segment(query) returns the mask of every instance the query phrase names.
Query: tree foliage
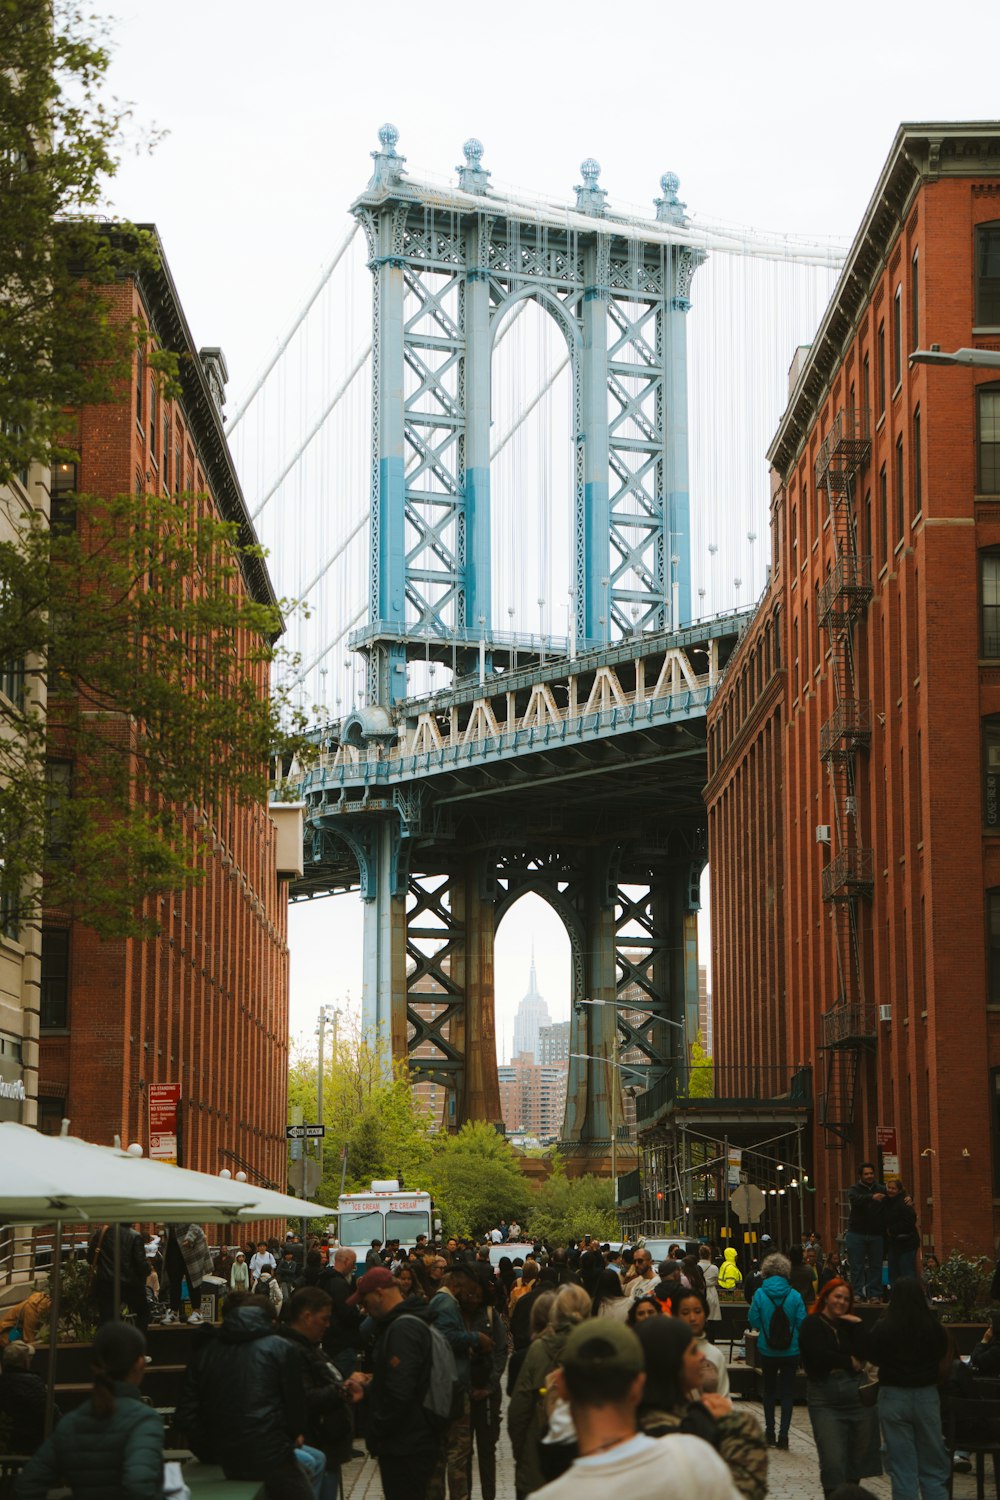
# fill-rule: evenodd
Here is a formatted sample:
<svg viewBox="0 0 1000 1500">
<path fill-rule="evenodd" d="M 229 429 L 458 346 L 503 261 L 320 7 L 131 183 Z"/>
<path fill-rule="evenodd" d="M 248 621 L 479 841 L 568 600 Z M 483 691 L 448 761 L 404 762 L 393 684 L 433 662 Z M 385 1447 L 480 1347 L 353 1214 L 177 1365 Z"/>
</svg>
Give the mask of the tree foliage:
<svg viewBox="0 0 1000 1500">
<path fill-rule="evenodd" d="M 554 1171 L 547 1181 L 541 1183 L 535 1188 L 527 1221 L 530 1233 L 555 1245 L 565 1245 L 570 1238 L 579 1239 L 587 1232 L 601 1240 L 616 1240 L 620 1238 L 620 1229 L 614 1203 L 614 1190 L 610 1179 L 587 1175 L 570 1179 L 561 1171 Z"/>
<path fill-rule="evenodd" d="M 109 236 L 107 222 L 93 217 L 116 166 L 129 111 L 107 95 L 105 84 L 109 53 L 98 21 L 71 0 L 0 0 L 0 315 L 0 485 L 34 461 L 46 464 L 54 457 L 68 456 L 62 411 L 107 398 L 130 359 L 132 330 L 113 325 L 100 287 L 155 258 L 149 238 L 124 226 L 121 235 Z"/>
<path fill-rule="evenodd" d="M 531 1189 L 518 1164 L 517 1156 L 510 1144 L 487 1123 L 467 1123 L 457 1134 L 437 1136 L 426 1174 L 429 1187 L 446 1232 L 466 1236 L 487 1234 L 502 1218 L 526 1220 L 531 1204 Z"/>
<path fill-rule="evenodd" d="M 257 556 L 257 549 L 240 544 L 235 527 L 199 513 L 199 506 L 152 495 L 76 500 L 75 524 L 49 530 L 41 520 L 24 526 L 15 541 L 0 543 L 0 662 L 39 662 L 25 677 L 22 693 L 0 698 L 0 894 L 6 911 L 25 921 L 36 918 L 38 897 L 106 934 L 146 933 L 157 926 L 141 899 L 181 888 L 201 878 L 205 847 L 220 836 L 219 817 L 227 803 L 259 807 L 266 795 L 270 755 L 305 751 L 304 723 L 281 697 L 269 696 L 268 677 L 282 620 L 278 607 L 257 602 L 238 586 L 239 567 Z"/>
<path fill-rule="evenodd" d="M 342 1150 L 346 1146 L 345 1191 L 363 1191 L 376 1179 L 399 1178 L 410 1189 L 426 1188 L 426 1170 L 432 1151 L 429 1115 L 414 1095 L 405 1063 L 388 1064 L 385 1045 L 367 1040 L 350 1020 L 341 1023 L 324 1069 L 323 1120 L 327 1130 L 322 1145 L 322 1177 L 317 1199 L 334 1207 L 341 1188 Z M 317 1056 L 314 1049 L 293 1044 L 289 1084 L 289 1108 L 301 1107 L 305 1121 L 317 1119 Z"/>
<path fill-rule="evenodd" d="M 708 1054 L 703 1045 L 702 1033 L 699 1029 L 695 1040 L 692 1044 L 690 1052 L 688 1090 L 688 1096 L 694 1098 L 709 1098 L 713 1096 L 714 1088 L 714 1070 L 712 1057 Z"/>
</svg>

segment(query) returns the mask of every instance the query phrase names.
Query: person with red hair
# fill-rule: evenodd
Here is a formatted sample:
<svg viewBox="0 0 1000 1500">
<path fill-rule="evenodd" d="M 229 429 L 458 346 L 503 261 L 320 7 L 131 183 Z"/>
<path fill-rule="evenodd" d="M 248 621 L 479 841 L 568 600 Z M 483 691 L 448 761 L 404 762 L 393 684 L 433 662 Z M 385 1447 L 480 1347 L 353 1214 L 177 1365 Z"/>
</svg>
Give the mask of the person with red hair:
<svg viewBox="0 0 1000 1500">
<path fill-rule="evenodd" d="M 807 1376 L 807 1405 L 820 1463 L 820 1474 L 824 1495 L 829 1496 L 840 1485 L 859 1482 L 882 1472 L 877 1411 L 862 1404 L 858 1393 L 866 1380 L 863 1367 L 867 1354 L 866 1338 L 861 1320 L 854 1312 L 854 1295 L 849 1283 L 838 1277 L 826 1283 L 820 1291 L 813 1310 L 801 1326 L 799 1338 L 800 1355 Z"/>
</svg>

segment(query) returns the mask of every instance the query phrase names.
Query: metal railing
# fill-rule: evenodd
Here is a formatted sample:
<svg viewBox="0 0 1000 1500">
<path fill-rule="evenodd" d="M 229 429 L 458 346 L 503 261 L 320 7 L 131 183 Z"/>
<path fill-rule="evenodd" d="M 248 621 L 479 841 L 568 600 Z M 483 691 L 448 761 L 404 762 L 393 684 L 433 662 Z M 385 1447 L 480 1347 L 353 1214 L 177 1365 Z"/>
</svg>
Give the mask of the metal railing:
<svg viewBox="0 0 1000 1500">
<path fill-rule="evenodd" d="M 716 1103 L 761 1103 L 769 1101 L 807 1107 L 812 1105 L 812 1069 L 798 1064 L 777 1065 L 745 1064 L 719 1065 L 709 1063 L 691 1068 L 683 1064 L 674 1065 L 654 1085 L 636 1097 L 636 1123 L 652 1121 L 668 1104 L 711 1100 Z"/>
<path fill-rule="evenodd" d="M 856 896 L 869 894 L 873 887 L 873 851 L 869 848 L 848 848 L 837 853 L 822 871 L 822 900 L 827 901 L 849 900 Z"/>
<path fill-rule="evenodd" d="M 839 754 L 850 755 L 857 749 L 870 743 L 872 731 L 872 704 L 870 700 L 857 700 L 851 699 L 840 702 L 827 721 L 822 725 L 820 733 L 820 756 L 825 759 Z"/>
<path fill-rule="evenodd" d="M 822 1015 L 823 1045 L 826 1049 L 856 1042 L 869 1042 L 875 1039 L 877 1032 L 874 1007 L 866 1003 L 849 1004 L 841 1001 Z"/>
</svg>

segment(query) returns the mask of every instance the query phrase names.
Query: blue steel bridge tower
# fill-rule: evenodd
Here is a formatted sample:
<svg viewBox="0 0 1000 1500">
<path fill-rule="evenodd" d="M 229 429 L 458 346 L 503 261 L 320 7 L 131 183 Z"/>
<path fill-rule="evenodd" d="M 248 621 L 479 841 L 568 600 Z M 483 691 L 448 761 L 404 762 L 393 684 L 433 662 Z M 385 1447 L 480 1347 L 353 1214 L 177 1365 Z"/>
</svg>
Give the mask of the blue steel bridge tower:
<svg viewBox="0 0 1000 1500">
<path fill-rule="evenodd" d="M 528 889 L 549 901 L 567 925 L 573 958 L 573 1041 L 563 1146 L 586 1161 L 609 1154 L 618 1041 L 642 1059 L 633 1076 L 653 1087 L 683 1064 L 698 1021 L 696 914 L 704 852 L 705 710 L 739 624 L 692 625 L 687 436 L 686 319 L 693 275 L 705 254 L 690 243 L 675 176 L 666 173 L 650 219 L 614 215 L 608 208 L 596 160 L 586 159 L 573 206 L 521 202 L 491 190 L 480 143 L 469 139 L 454 190 L 423 184 L 408 175 L 393 126 L 382 127 L 370 183 L 352 207 L 366 234 L 374 288 L 369 619 L 350 641 L 367 661 L 367 704 L 332 728 L 320 766 L 307 775 L 307 892 L 359 885 L 365 904 L 364 1023 L 391 1038 L 393 1053 L 449 1090 L 449 1119 L 500 1119 L 495 1054 L 492 939 L 501 916 Z M 572 379 L 573 503 L 571 640 L 557 650 L 507 636 L 493 627 L 490 472 L 491 362 L 500 321 L 523 299 L 533 299 L 555 319 L 566 340 Z M 454 673 L 449 690 L 412 696 L 407 668 L 414 662 L 440 662 Z"/>
</svg>

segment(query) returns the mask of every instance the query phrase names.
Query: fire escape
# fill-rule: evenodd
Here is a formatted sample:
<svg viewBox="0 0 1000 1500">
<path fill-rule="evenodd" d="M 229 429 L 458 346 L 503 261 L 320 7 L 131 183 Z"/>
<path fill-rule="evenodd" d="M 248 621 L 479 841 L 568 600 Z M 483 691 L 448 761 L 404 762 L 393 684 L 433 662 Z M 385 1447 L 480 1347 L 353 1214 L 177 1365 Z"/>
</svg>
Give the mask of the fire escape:
<svg viewBox="0 0 1000 1500">
<path fill-rule="evenodd" d="M 875 1046 L 876 1030 L 873 1009 L 866 994 L 859 925 L 860 905 L 871 898 L 873 883 L 873 850 L 861 846 L 858 835 L 857 766 L 859 754 L 871 744 L 872 704 L 859 698 L 854 647 L 855 629 L 872 596 L 872 558 L 858 555 L 854 503 L 858 478 L 868 459 L 871 447 L 867 412 L 840 410 L 814 464 L 817 494 L 825 489 L 828 500 L 834 551 L 832 570 L 819 594 L 819 624 L 828 637 L 834 689 L 834 711 L 821 728 L 820 752 L 830 774 L 834 823 L 829 862 L 822 872 L 822 899 L 830 904 L 837 956 L 839 993 L 833 1006 L 822 1015 L 822 1049 L 825 1055 L 824 1086 L 820 1098 L 820 1121 L 826 1131 L 827 1149 L 845 1149 L 852 1136 L 859 1076 L 864 1051 Z"/>
</svg>

